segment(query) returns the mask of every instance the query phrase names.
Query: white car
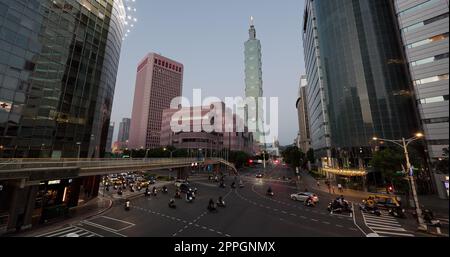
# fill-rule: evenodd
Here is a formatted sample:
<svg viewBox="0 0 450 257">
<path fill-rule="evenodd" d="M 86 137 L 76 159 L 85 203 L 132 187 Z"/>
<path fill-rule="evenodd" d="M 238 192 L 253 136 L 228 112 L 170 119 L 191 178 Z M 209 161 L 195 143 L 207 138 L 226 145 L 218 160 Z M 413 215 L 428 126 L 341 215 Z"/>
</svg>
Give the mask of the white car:
<svg viewBox="0 0 450 257">
<path fill-rule="evenodd" d="M 178 189 L 182 184 L 190 184 L 184 180 L 176 180 L 174 184 Z"/>
<path fill-rule="evenodd" d="M 292 200 L 304 202 L 311 196 L 313 197 L 313 201 L 314 203 L 318 203 L 319 202 L 319 198 L 316 194 L 309 192 L 299 192 L 301 193 L 297 193 L 291 194 L 291 198 Z"/>
</svg>

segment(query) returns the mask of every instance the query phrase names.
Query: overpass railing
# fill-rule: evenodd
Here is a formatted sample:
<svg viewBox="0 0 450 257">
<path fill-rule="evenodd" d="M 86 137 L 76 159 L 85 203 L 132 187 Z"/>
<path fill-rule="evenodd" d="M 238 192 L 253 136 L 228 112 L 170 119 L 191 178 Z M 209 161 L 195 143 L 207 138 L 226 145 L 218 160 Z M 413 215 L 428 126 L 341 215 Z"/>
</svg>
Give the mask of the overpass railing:
<svg viewBox="0 0 450 257">
<path fill-rule="evenodd" d="M 143 166 L 147 165 L 154 166 L 161 166 L 161 167 L 173 165 L 204 162 L 204 159 L 192 158 L 147 158 L 143 159 L 12 159 L 4 160 L 0 159 L 0 171 L 28 169 L 57 168 L 68 168 L 70 167 L 83 169 L 84 168 L 118 167 L 125 166 Z"/>
</svg>

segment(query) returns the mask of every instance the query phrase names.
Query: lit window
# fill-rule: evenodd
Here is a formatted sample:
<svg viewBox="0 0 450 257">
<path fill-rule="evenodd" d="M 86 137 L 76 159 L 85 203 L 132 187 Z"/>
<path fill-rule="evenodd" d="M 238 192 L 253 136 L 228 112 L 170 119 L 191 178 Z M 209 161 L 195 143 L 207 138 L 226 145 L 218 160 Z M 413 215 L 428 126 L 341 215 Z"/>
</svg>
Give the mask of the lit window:
<svg viewBox="0 0 450 257">
<path fill-rule="evenodd" d="M 411 63 L 411 66 L 416 66 L 424 64 L 429 63 L 440 60 L 444 59 L 449 57 L 449 53 L 445 53 L 445 54 L 436 55 L 436 56 L 423 59 L 415 61 Z"/>
<path fill-rule="evenodd" d="M 446 95 L 442 96 L 434 97 L 422 99 L 420 100 L 421 104 L 427 104 L 441 102 L 448 101 L 449 99 L 449 95 Z"/>
<path fill-rule="evenodd" d="M 421 79 L 414 81 L 414 85 L 418 85 L 430 83 L 444 80 L 448 80 L 449 74 L 443 74 L 441 75 L 435 76 L 427 78 Z"/>
<path fill-rule="evenodd" d="M 447 32 L 448 33 L 441 34 L 427 39 L 412 43 L 407 45 L 406 48 L 410 49 L 413 48 L 425 45 L 429 43 L 437 42 L 445 39 L 449 37 L 449 33 Z"/>
</svg>

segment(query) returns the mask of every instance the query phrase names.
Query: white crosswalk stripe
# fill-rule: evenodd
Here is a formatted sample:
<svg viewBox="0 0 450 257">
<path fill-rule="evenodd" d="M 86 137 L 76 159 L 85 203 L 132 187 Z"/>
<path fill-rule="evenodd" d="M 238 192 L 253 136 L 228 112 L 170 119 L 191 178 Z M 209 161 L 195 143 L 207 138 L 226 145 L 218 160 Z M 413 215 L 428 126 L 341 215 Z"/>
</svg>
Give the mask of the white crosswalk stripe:
<svg viewBox="0 0 450 257">
<path fill-rule="evenodd" d="M 395 217 L 389 216 L 388 212 L 382 212 L 382 215 L 380 216 L 364 213 L 362 213 L 365 224 L 374 232 L 380 236 L 390 236 L 411 237 L 415 237 L 412 233 L 403 228 L 401 224 L 400 224 Z"/>
<path fill-rule="evenodd" d="M 79 237 L 99 237 L 101 236 L 97 234 L 87 230 L 75 226 L 71 226 L 69 227 L 63 228 L 36 236 L 37 237 L 66 237 L 69 235 L 75 235 L 75 234 Z"/>
</svg>

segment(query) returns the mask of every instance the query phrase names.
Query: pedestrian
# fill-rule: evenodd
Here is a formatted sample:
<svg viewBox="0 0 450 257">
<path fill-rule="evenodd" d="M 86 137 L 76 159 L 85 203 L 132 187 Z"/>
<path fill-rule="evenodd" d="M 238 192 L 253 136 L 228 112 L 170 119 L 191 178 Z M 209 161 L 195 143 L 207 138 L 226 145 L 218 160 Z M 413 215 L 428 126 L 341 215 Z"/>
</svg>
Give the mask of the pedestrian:
<svg viewBox="0 0 450 257">
<path fill-rule="evenodd" d="M 339 192 L 343 192 L 342 185 L 340 184 L 338 184 L 338 188 Z"/>
<path fill-rule="evenodd" d="M 321 188 L 320 187 L 320 181 L 317 181 L 317 187 Z"/>
<path fill-rule="evenodd" d="M 332 193 L 335 194 L 335 187 L 334 186 L 330 187 L 332 188 Z"/>
</svg>

